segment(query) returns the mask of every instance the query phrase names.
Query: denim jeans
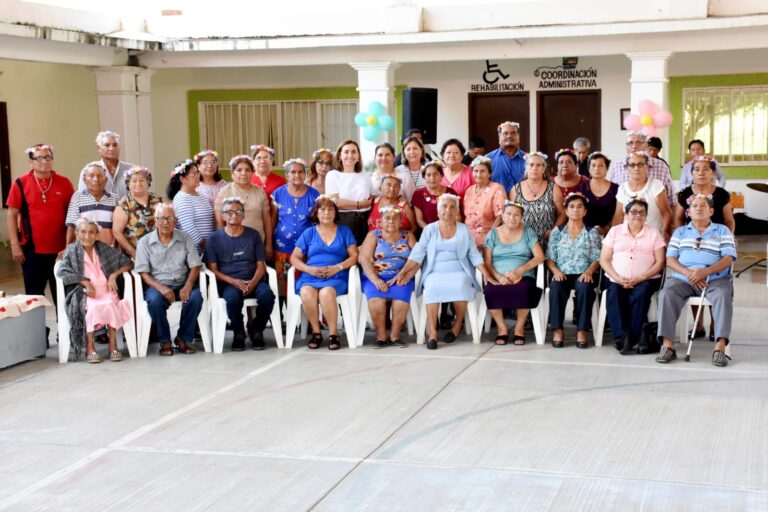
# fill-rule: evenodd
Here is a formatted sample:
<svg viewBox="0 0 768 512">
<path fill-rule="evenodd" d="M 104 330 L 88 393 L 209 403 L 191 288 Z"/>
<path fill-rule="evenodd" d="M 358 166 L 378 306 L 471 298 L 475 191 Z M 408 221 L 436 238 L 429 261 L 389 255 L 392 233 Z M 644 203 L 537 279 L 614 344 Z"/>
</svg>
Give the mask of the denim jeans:
<svg viewBox="0 0 768 512">
<path fill-rule="evenodd" d="M 144 295 L 153 324 L 156 326 L 158 341 L 164 343 L 171 340 L 169 323 L 167 317 L 167 310 L 171 304 L 158 290 L 150 287 L 145 290 Z M 183 304 L 177 337 L 190 344 L 194 341 L 195 327 L 198 317 L 203 305 L 203 299 L 199 289 L 196 285 L 191 292 L 188 301 Z M 182 286 L 172 287 L 176 300 L 181 300 L 179 293 Z"/>
<path fill-rule="evenodd" d="M 596 283 L 585 283 L 577 281 L 581 274 L 568 274 L 565 281 L 550 281 L 550 324 L 552 329 L 562 329 L 565 313 L 566 306 L 571 290 L 575 288 L 576 296 L 576 308 L 578 313 L 577 324 L 577 330 L 587 330 L 591 319 L 592 309 L 595 299 L 595 289 Z"/>
<path fill-rule="evenodd" d="M 248 298 L 255 298 L 257 302 L 253 327 L 256 332 L 262 332 L 264 329 L 274 306 L 275 298 L 267 282 L 260 282 L 248 296 L 244 296 L 242 292 L 237 288 L 226 283 L 218 282 L 219 292 L 226 302 L 227 313 L 234 333 L 242 333 L 245 331 L 243 321 L 242 311 L 244 300 Z M 281 326 L 275 326 L 277 330 Z"/>
</svg>

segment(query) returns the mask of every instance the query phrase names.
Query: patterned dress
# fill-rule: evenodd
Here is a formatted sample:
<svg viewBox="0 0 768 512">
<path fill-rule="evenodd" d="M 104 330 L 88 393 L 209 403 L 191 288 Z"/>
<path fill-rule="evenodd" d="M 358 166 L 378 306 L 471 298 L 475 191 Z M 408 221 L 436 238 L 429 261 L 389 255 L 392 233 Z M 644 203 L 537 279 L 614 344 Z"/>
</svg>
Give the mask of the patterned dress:
<svg viewBox="0 0 768 512">
<path fill-rule="evenodd" d="M 373 266 L 378 276 L 385 282 L 397 275 L 404 266 L 411 252 L 408 242 L 407 231 L 401 229 L 401 238 L 393 244 L 382 239 L 380 228 L 373 231 L 377 243 L 374 253 Z M 394 285 L 390 286 L 387 292 L 381 292 L 363 273 L 362 280 L 362 289 L 368 300 L 375 298 L 382 298 L 392 300 L 398 300 L 408 303 L 415 286 L 415 281 L 413 280 L 403 286 Z"/>
<path fill-rule="evenodd" d="M 524 197 L 521 186 L 522 181 L 514 185 L 514 189 L 516 192 L 516 201 L 524 205 L 524 209 L 523 222 L 526 227 L 530 227 L 537 236 L 544 249 L 547 242 L 544 238 L 545 233 L 554 227 L 557 215 L 553 197 L 555 184 L 550 180 L 543 195 L 537 199 L 530 201 Z"/>
<path fill-rule="evenodd" d="M 143 205 L 137 201 L 129 194 L 123 197 L 117 205 L 124 210 L 128 217 L 128 221 L 124 230 L 124 235 L 129 242 L 135 249 L 140 238 L 149 233 L 155 230 L 154 208 L 158 203 L 162 202 L 162 198 L 157 194 L 153 192 L 148 192 L 149 196 L 147 204 Z"/>
</svg>

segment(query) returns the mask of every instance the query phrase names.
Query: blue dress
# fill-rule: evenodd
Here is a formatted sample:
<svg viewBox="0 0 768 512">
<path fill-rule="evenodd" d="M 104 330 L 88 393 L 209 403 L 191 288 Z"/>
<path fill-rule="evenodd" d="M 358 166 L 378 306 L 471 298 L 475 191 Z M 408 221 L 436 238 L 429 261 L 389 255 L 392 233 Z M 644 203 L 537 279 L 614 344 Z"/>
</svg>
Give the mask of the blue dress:
<svg viewBox="0 0 768 512">
<path fill-rule="evenodd" d="M 438 235 L 436 242 L 436 255 L 433 270 L 424 280 L 424 295 L 426 304 L 445 303 L 456 301 L 469 301 L 474 300 L 475 292 L 472 285 L 472 279 L 464 270 L 457 256 L 458 241 L 456 236 L 449 239 L 445 239 Z"/>
<path fill-rule="evenodd" d="M 273 201 L 278 209 L 278 218 L 274 234 L 274 242 L 276 250 L 288 254 L 292 253 L 297 239 L 306 229 L 312 226 L 309 217 L 315 203 L 320 194 L 316 189 L 308 186 L 304 195 L 299 197 L 291 196 L 288 190 L 288 185 L 283 185 L 275 190 L 272 194 Z"/>
<path fill-rule="evenodd" d="M 308 265 L 320 267 L 335 265 L 339 264 L 348 258 L 347 249 L 350 245 L 357 245 L 351 230 L 347 226 L 337 225 L 337 231 L 334 240 L 327 246 L 321 237 L 315 225 L 307 229 L 299 236 L 295 246 L 301 250 L 305 257 L 305 261 Z M 320 278 L 307 273 L 302 273 L 296 281 L 295 290 L 298 295 L 303 286 L 309 286 L 318 289 L 330 286 L 335 288 L 337 295 L 346 295 L 348 290 L 348 269 L 327 278 Z"/>
<path fill-rule="evenodd" d="M 380 278 L 386 282 L 397 275 L 406 263 L 411 250 L 408 244 L 408 239 L 406 230 L 401 230 L 401 238 L 393 244 L 382 239 L 380 228 L 373 231 L 377 243 L 374 253 L 373 266 Z M 390 300 L 397 300 L 409 303 L 415 284 L 413 279 L 404 286 L 391 285 L 387 292 L 380 292 L 364 273 L 361 280 L 363 292 L 369 300 L 375 298 L 382 298 Z"/>
</svg>

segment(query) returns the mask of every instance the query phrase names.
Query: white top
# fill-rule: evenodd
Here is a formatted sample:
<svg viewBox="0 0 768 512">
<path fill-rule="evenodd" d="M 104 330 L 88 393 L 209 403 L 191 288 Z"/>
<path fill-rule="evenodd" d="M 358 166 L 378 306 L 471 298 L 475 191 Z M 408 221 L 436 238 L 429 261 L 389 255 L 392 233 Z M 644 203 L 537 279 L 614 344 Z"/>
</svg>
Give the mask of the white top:
<svg viewBox="0 0 768 512">
<path fill-rule="evenodd" d="M 411 203 L 411 199 L 417 187 L 412 179 L 411 180 L 410 173 L 406 170 L 399 167 L 395 169 L 394 175 L 401 181 L 401 195 L 405 196 L 409 204 Z M 374 195 L 379 196 L 382 194 L 380 188 L 383 175 L 376 170 L 370 176 L 371 181 L 374 191 Z"/>
<path fill-rule="evenodd" d="M 663 232 L 663 220 L 657 205 L 657 196 L 662 193 L 665 193 L 665 188 L 663 184 L 660 180 L 653 178 L 649 178 L 644 187 L 638 191 L 630 191 L 628 182 L 621 184 L 618 190 L 616 198 L 619 203 L 621 203 L 622 207 L 629 203 L 635 196 L 641 196 L 648 204 L 648 214 L 646 220 L 646 225 L 656 228 L 659 232 Z M 625 215 L 625 222 L 628 220 Z"/>
<path fill-rule="evenodd" d="M 363 201 L 374 195 L 375 195 L 372 183 L 369 175 L 364 172 L 356 173 L 346 173 L 335 170 L 327 172 L 325 186 L 327 195 L 338 194 L 339 198 L 354 201 Z M 371 208 L 363 208 L 357 210 L 353 209 L 345 210 L 340 209 L 340 211 L 367 211 Z"/>
</svg>

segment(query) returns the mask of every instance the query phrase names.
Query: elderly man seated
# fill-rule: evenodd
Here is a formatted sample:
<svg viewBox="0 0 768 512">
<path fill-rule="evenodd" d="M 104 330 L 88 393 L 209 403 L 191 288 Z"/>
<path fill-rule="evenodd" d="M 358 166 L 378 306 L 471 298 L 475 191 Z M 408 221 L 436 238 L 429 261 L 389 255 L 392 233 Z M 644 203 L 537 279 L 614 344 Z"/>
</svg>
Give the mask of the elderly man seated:
<svg viewBox="0 0 768 512">
<path fill-rule="evenodd" d="M 658 314 L 659 319 L 658 336 L 663 345 L 656 359 L 657 363 L 668 363 L 676 358 L 673 341 L 677 320 L 689 297 L 699 296 L 706 287 L 705 296 L 712 304 L 715 321 L 716 346 L 711 361 L 716 366 L 727 366 L 728 360 L 724 350 L 729 342 L 733 308 L 733 287 L 730 267 L 736 256 L 734 236 L 726 226 L 710 222 L 714 212 L 711 196 L 698 194 L 693 196 L 689 208 L 690 223 L 675 230 L 667 249 L 667 265 L 671 273 L 660 295 Z"/>
<path fill-rule="evenodd" d="M 274 305 L 275 297 L 266 280 L 266 258 L 264 244 L 258 231 L 243 225 L 245 210 L 244 201 L 238 197 L 228 197 L 222 203 L 221 212 L 226 225 L 210 235 L 205 247 L 206 262 L 211 271 L 215 274 L 219 291 L 226 303 L 227 312 L 234 334 L 232 350 L 241 351 L 245 349 L 245 331 L 242 314 L 244 298 L 255 298 L 257 302 L 255 317 L 249 320 L 248 333 L 254 350 L 264 350 L 263 331 Z M 274 326 L 277 330 L 281 326 Z"/>
<path fill-rule="evenodd" d="M 191 237 L 184 232 L 176 229 L 177 219 L 172 204 L 160 203 L 155 210 L 156 230 L 141 238 L 137 246 L 135 262 L 135 271 L 140 273 L 145 289 L 144 297 L 161 346 L 159 353 L 163 356 L 173 356 L 173 344 L 181 353 L 192 354 L 197 351 L 192 346 L 195 333 L 195 325 L 203 304 L 203 299 L 197 284 L 201 266 L 201 261 Z M 168 307 L 178 299 L 183 303 L 178 333 L 172 345 L 167 314 Z"/>
</svg>

